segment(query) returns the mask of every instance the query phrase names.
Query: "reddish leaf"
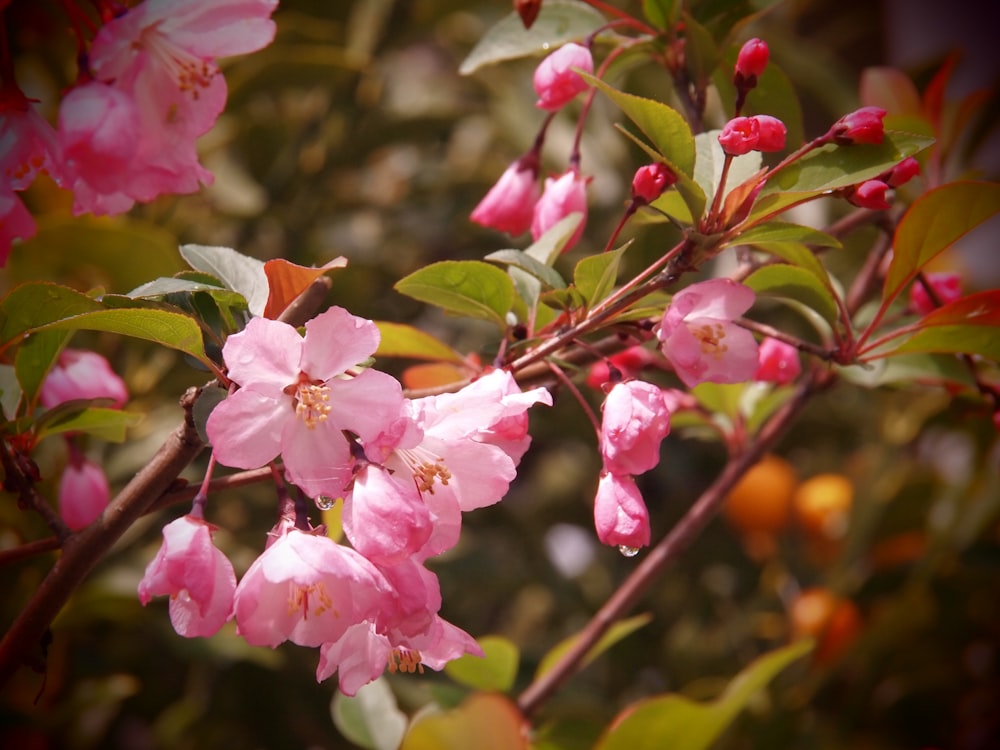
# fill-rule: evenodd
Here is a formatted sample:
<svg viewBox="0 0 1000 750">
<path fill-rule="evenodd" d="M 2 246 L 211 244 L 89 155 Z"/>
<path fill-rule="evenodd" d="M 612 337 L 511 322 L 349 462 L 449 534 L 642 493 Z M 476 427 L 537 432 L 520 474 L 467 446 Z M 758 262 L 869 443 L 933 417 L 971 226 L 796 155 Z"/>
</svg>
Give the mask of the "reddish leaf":
<svg viewBox="0 0 1000 750">
<path fill-rule="evenodd" d="M 282 259 L 274 259 L 264 263 L 264 270 L 268 280 L 269 292 L 263 316 L 270 319 L 275 319 L 316 279 L 330 270 L 345 267 L 348 260 L 342 256 L 332 260 L 320 268 L 311 268 L 298 265 Z"/>
</svg>

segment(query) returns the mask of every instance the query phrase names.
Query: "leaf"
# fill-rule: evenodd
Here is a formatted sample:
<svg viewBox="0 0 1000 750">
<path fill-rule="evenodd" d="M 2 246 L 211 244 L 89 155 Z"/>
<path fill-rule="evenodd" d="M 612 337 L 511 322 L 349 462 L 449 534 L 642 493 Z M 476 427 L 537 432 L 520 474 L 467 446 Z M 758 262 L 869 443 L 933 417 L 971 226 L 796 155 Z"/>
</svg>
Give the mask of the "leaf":
<svg viewBox="0 0 1000 750">
<path fill-rule="evenodd" d="M 803 640 L 759 657 L 732 680 L 718 699 L 705 703 L 697 702 L 677 694 L 667 694 L 643 700 L 629 707 L 613 721 L 611 727 L 596 746 L 596 750 L 661 750 L 666 747 L 675 750 L 707 750 L 732 723 L 749 702 L 783 670 L 793 662 L 801 658 L 813 648 L 813 641 Z"/>
<path fill-rule="evenodd" d="M 30 282 L 17 287 L 9 292 L 0 302 L 0 349 L 41 326 L 65 318 L 82 313 L 101 309 L 102 305 L 90 297 L 68 287 L 46 282 Z"/>
<path fill-rule="evenodd" d="M 375 321 L 381 336 L 376 356 L 408 358 L 464 364 L 464 359 L 460 354 L 431 335 L 412 326 L 385 321 Z"/>
<path fill-rule="evenodd" d="M 810 270 L 800 267 L 784 264 L 774 264 L 759 268 L 742 282 L 759 294 L 787 298 L 801 302 L 822 315 L 831 325 L 835 325 L 838 318 L 838 308 L 831 290 Z"/>
<path fill-rule="evenodd" d="M 645 613 L 616 622 L 608 630 L 586 654 L 581 663 L 585 667 L 614 645 L 644 626 L 652 620 L 652 614 Z M 573 645 L 579 638 L 579 634 L 575 634 L 564 639 L 546 653 L 540 662 L 536 670 L 535 679 L 548 672 Z"/>
<path fill-rule="evenodd" d="M 862 106 L 877 106 L 883 108 L 890 115 L 921 115 L 920 95 L 910 76 L 897 69 L 884 66 L 870 66 L 862 71 L 859 89 Z"/>
<path fill-rule="evenodd" d="M 485 654 L 484 658 L 468 654 L 462 656 L 447 663 L 444 670 L 453 680 L 474 690 L 507 692 L 512 686 L 517 673 L 519 658 L 519 651 L 515 644 L 507 639 L 497 636 L 488 636 L 477 639 Z"/>
<path fill-rule="evenodd" d="M 481 261 L 442 261 L 422 268 L 400 280 L 393 286 L 397 291 L 417 300 L 435 305 L 451 313 L 495 322 L 502 330 L 506 327 L 506 314 L 511 308 L 514 298 L 514 286 L 509 276 L 494 266 Z"/>
<path fill-rule="evenodd" d="M 704 192 L 707 200 L 711 201 L 720 182 L 725 155 L 718 141 L 719 129 L 695 135 L 696 157 L 694 172 L 694 179 Z M 746 154 L 732 159 L 723 196 L 759 172 L 762 162 L 761 152 L 752 151 Z"/>
<path fill-rule="evenodd" d="M 35 333 L 22 342 L 15 355 L 15 366 L 18 380 L 28 403 L 34 404 L 45 378 L 57 360 L 64 347 L 72 336 L 72 332 L 58 331 L 46 331 Z"/>
<path fill-rule="evenodd" d="M 405 389 L 418 390 L 430 388 L 440 388 L 456 384 L 460 386 L 468 382 L 471 377 L 469 368 L 460 367 L 449 363 L 438 362 L 413 365 L 403 370 L 400 379 Z"/>
<path fill-rule="evenodd" d="M 22 392 L 13 366 L 0 363 L 0 406 L 3 418 L 11 422 L 16 416 L 17 408 L 21 398 Z"/>
<path fill-rule="evenodd" d="M 665 30 L 670 28 L 678 22 L 683 5 L 680 0 L 643 0 L 642 4 L 645 17 L 656 27 Z"/>
<path fill-rule="evenodd" d="M 504 249 L 485 255 L 484 260 L 521 269 L 544 283 L 549 289 L 562 289 L 566 287 L 566 283 L 558 272 L 524 252 L 514 249 Z"/>
<path fill-rule="evenodd" d="M 841 242 L 833 236 L 813 228 L 783 221 L 770 221 L 756 226 L 742 232 L 731 241 L 727 242 L 724 246 L 741 245 L 759 245 L 771 243 L 798 243 L 820 247 L 841 248 Z"/>
<path fill-rule="evenodd" d="M 212 284 L 187 278 L 169 277 L 161 277 L 135 288 L 125 295 L 133 299 L 142 299 L 161 298 L 170 294 L 186 293 L 200 291 L 229 291 L 224 287 L 218 284 Z"/>
<path fill-rule="evenodd" d="M 344 737 L 353 743 L 368 750 L 397 750 L 406 732 L 407 717 L 398 707 L 396 700 L 385 679 L 381 677 L 359 689 L 354 697 L 347 696 L 337 690 L 331 702 L 331 714 L 334 724 Z"/>
<path fill-rule="evenodd" d="M 252 314 L 256 316 L 262 316 L 267 302 L 269 288 L 263 262 L 227 247 L 187 244 L 180 247 L 180 253 L 193 269 L 215 276 L 228 288 L 243 295 Z"/>
<path fill-rule="evenodd" d="M 888 384 L 903 383 L 931 383 L 936 385 L 946 383 L 965 386 L 971 388 L 975 387 L 975 382 L 969 369 L 957 358 L 949 354 L 897 354 L 893 352 L 893 356 L 875 360 L 864 364 L 838 368 L 839 374 L 852 384 L 867 388 L 877 388 Z"/>
<path fill-rule="evenodd" d="M 127 429 L 139 423 L 144 415 L 112 408 L 97 407 L 79 408 L 90 402 L 66 402 L 76 404 L 76 408 L 57 412 L 48 412 L 37 421 L 37 434 L 39 440 L 53 435 L 69 433 L 85 433 L 106 441 L 120 443 L 125 440 Z"/>
<path fill-rule="evenodd" d="M 530 29 L 525 30 L 517 12 L 507 15 L 485 33 L 458 68 L 461 75 L 469 75 L 483 66 L 545 52 L 566 42 L 578 40 L 587 36 L 606 22 L 602 14 L 585 4 L 571 0 L 546 0 Z"/>
<path fill-rule="evenodd" d="M 494 693 L 473 693 L 454 710 L 432 714 L 425 714 L 415 719 L 403 740 L 400 750 L 502 750 L 528 750 L 528 732 L 523 718 L 515 705 L 505 696 Z"/>
<path fill-rule="evenodd" d="M 347 259 L 340 256 L 318 268 L 301 266 L 280 258 L 270 260 L 264 263 L 264 270 L 268 285 L 268 297 L 263 312 L 263 318 L 277 319 L 287 307 L 318 278 L 331 270 L 342 268 L 347 265 Z"/>
<path fill-rule="evenodd" d="M 892 259 L 885 280 L 883 295 L 883 309 L 890 303 L 926 264 L 967 233 L 1000 211 L 1000 184 L 968 181 L 947 184 L 930 191 L 914 202 L 901 219 L 895 233 Z"/>
<path fill-rule="evenodd" d="M 574 285 L 585 300 L 587 305 L 592 305 L 604 299 L 615 286 L 622 257 L 629 245 L 626 245 L 615 250 L 587 257 L 578 262 L 574 270 Z"/>
</svg>

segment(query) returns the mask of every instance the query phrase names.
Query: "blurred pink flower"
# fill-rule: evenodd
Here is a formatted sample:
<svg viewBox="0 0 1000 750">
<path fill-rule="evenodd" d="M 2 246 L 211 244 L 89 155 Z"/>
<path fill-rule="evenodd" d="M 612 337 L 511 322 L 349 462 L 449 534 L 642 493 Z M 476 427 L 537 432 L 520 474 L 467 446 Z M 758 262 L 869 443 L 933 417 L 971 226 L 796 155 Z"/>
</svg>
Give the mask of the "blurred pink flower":
<svg viewBox="0 0 1000 750">
<path fill-rule="evenodd" d="M 148 565 L 138 588 L 140 600 L 144 606 L 155 596 L 170 595 L 169 611 L 172 623 L 177 633 L 186 637 L 207 637 L 217 632 L 232 616 L 236 579 L 232 565 L 226 557 L 212 542 L 213 525 L 190 514 L 170 522 L 163 530 L 163 543 L 155 558 Z"/>
<path fill-rule="evenodd" d="M 489 227 L 515 235 L 527 232 L 531 225 L 535 205 L 541 194 L 541 188 L 538 177 L 537 157 L 531 159 L 526 157 L 512 163 L 505 171 L 472 212 L 470 216 L 471 220 L 483 226 Z"/>
<path fill-rule="evenodd" d="M 797 349 L 791 345 L 768 336 L 759 344 L 759 366 L 753 378 L 758 381 L 771 382 L 781 385 L 785 385 L 794 381 L 801 374 L 801 365 Z"/>
<path fill-rule="evenodd" d="M 575 43 L 567 43 L 546 57 L 538 66 L 534 74 L 534 88 L 539 97 L 536 106 L 547 111 L 554 111 L 561 108 L 583 91 L 587 89 L 589 85 L 573 68 L 579 69 L 592 74 L 594 69 L 593 59 L 590 49 Z"/>
<path fill-rule="evenodd" d="M 758 366 L 758 347 L 751 333 L 731 322 L 752 306 L 755 296 L 750 288 L 729 279 L 719 278 L 694 284 L 677 293 L 663 316 L 657 333 L 663 352 L 685 385 L 692 387 L 702 382 L 732 383 L 743 382 L 752 378 Z"/>
<path fill-rule="evenodd" d="M 920 163 L 912 156 L 906 158 L 894 167 L 885 175 L 884 180 L 891 187 L 895 188 L 905 184 L 921 173 Z"/>
<path fill-rule="evenodd" d="M 72 456 L 76 452 L 71 450 L 71 458 L 64 470 L 61 477 L 58 491 L 60 516 L 70 529 L 77 530 L 84 528 L 94 521 L 108 505 L 110 498 L 109 483 L 101 466 L 80 456 Z"/>
<path fill-rule="evenodd" d="M 670 415 L 660 388 L 644 381 L 633 380 L 615 385 L 608 394 L 603 405 L 601 430 L 599 443 L 605 471 L 617 474 L 641 474 L 654 468 L 660 461 L 660 444 L 670 430 Z"/>
<path fill-rule="evenodd" d="M 38 112 L 27 97 L 13 83 L 5 82 L 0 92 L 0 193 L 24 190 L 31 184 L 39 172 L 46 171 L 58 183 L 62 180 L 61 159 L 55 130 Z"/>
<path fill-rule="evenodd" d="M 9 255 L 13 241 L 17 239 L 25 240 L 34 236 L 37 230 L 35 221 L 17 194 L 0 190 L 0 267 L 5 265 Z"/>
<path fill-rule="evenodd" d="M 963 292 L 961 276 L 953 272 L 931 272 L 924 275 L 927 282 L 931 287 L 938 301 L 942 305 L 952 302 L 960 298 Z M 932 300 L 924 286 L 920 281 L 916 279 L 910 288 L 909 299 L 909 308 L 918 314 L 925 315 L 937 309 L 939 304 Z"/>
<path fill-rule="evenodd" d="M 619 378 L 626 380 L 634 379 L 643 368 L 651 364 L 655 358 L 653 352 L 641 345 L 635 345 L 610 356 L 606 359 L 599 360 L 592 365 L 588 373 L 586 384 L 593 388 L 602 388 L 612 382 L 612 367 L 616 370 Z"/>
<path fill-rule="evenodd" d="M 557 178 L 546 178 L 544 190 L 541 197 L 535 205 L 531 227 L 532 238 L 536 241 L 549 229 L 571 213 L 578 212 L 583 214 L 583 218 L 562 251 L 567 252 L 578 241 L 584 230 L 587 216 L 587 201 L 586 190 L 589 179 L 581 176 L 576 169 L 570 169 Z"/>
<path fill-rule="evenodd" d="M 67 348 L 62 351 L 56 364 L 47 375 L 40 389 L 40 403 L 48 409 L 68 401 L 80 399 L 110 399 L 115 407 L 120 408 L 129 399 L 125 383 L 112 369 L 106 358 L 92 351 Z"/>
<path fill-rule="evenodd" d="M 594 504 L 595 527 L 599 540 L 604 544 L 630 549 L 636 549 L 648 545 L 650 540 L 650 527 L 648 511 L 633 477 L 629 475 L 619 475 L 604 471 L 600 478 Z"/>
</svg>

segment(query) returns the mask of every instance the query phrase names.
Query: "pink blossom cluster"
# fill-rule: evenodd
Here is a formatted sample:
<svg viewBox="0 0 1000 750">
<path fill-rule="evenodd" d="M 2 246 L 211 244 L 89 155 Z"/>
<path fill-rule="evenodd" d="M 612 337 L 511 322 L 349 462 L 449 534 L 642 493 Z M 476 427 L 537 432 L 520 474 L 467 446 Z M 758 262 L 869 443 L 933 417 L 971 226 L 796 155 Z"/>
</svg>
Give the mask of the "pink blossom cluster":
<svg viewBox="0 0 1000 750">
<path fill-rule="evenodd" d="M 199 162 L 195 141 L 212 127 L 225 105 L 227 90 L 215 58 L 252 52 L 270 44 L 276 28 L 270 17 L 278 0 L 147 0 L 131 8 L 100 2 L 106 21 L 87 44 L 76 27 L 81 64 L 77 83 L 65 95 L 59 107 L 57 128 L 46 121 L 13 81 L 12 64 L 4 47 L 3 87 L 0 91 L 0 264 L 5 262 L 13 240 L 33 237 L 37 226 L 17 193 L 27 188 L 39 172 L 47 172 L 60 186 L 73 190 L 75 214 L 115 215 L 129 210 L 136 202 L 149 202 L 161 194 L 194 192 L 214 178 Z"/>
<path fill-rule="evenodd" d="M 494 369 L 457 392 L 407 400 L 395 378 L 365 366 L 380 342 L 376 325 L 335 306 L 307 323 L 304 336 L 284 322 L 255 317 L 243 331 L 228 338 L 222 352 L 231 380 L 239 387 L 212 411 L 206 427 L 218 462 L 247 470 L 264 465 L 280 456 L 287 480 L 318 500 L 343 498 L 343 528 L 351 547 L 342 545 L 298 519 L 283 517 L 271 533 L 268 546 L 237 583 L 229 562 L 211 543 L 212 528 L 194 512 L 164 528 L 164 544 L 139 586 L 143 603 L 156 595 L 171 595 L 170 612 L 176 631 L 185 636 L 208 636 L 234 617 L 238 633 L 252 644 L 274 647 L 286 641 L 322 649 L 317 676 L 322 681 L 338 671 L 341 689 L 350 695 L 388 668 L 413 671 L 425 665 L 437 669 L 461 653 L 481 653 L 473 638 L 438 616 L 441 600 L 437 579 L 424 562 L 456 545 L 464 512 L 494 504 L 505 495 L 529 442 L 527 409 L 536 403 L 551 404 L 551 396 L 544 388 L 522 392 L 508 372 Z"/>
</svg>

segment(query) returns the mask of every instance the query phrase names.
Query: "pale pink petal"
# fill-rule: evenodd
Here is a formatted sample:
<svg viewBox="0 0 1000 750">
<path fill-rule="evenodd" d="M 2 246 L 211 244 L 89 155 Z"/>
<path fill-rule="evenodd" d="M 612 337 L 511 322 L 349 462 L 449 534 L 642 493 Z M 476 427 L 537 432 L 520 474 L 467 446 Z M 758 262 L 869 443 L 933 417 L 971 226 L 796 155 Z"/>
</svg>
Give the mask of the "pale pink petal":
<svg viewBox="0 0 1000 750">
<path fill-rule="evenodd" d="M 754 304 L 755 293 L 747 286 L 726 278 L 717 278 L 694 284 L 677 293 L 674 297 L 668 310 L 671 319 L 682 318 L 711 318 L 723 320 L 731 320 L 742 315 Z"/>
<path fill-rule="evenodd" d="M 421 663 L 435 670 L 440 670 L 450 661 L 466 654 L 481 657 L 485 656 L 483 649 L 473 637 L 463 630 L 439 617 L 437 617 L 437 632 L 432 642 L 421 645 L 419 651 L 421 659 Z"/>
<path fill-rule="evenodd" d="M 315 498 L 321 495 L 336 498 L 342 495 L 352 474 L 353 462 L 347 440 L 336 424 L 331 420 L 324 421 L 311 428 L 296 417 L 285 423 L 281 439 L 281 452 L 288 478 L 310 496 Z"/>
<path fill-rule="evenodd" d="M 80 399 L 110 399 L 115 407 L 121 407 L 129 399 L 125 383 L 112 369 L 107 359 L 95 352 L 68 348 L 61 352 L 58 360 L 43 382 L 39 397 L 40 403 L 48 409 L 68 401 Z"/>
<path fill-rule="evenodd" d="M 248 469 L 262 466 L 273 460 L 281 450 L 283 433 L 287 424 L 295 421 L 290 398 L 283 396 L 279 400 L 248 389 L 240 389 L 218 404 L 208 418 L 206 428 L 216 459 L 225 466 Z"/>
<path fill-rule="evenodd" d="M 664 400 L 662 390 L 656 386 L 642 381 L 631 381 L 614 385 L 604 402 L 600 444 L 605 470 L 617 474 L 640 474 L 654 468 L 660 461 L 660 444 L 670 429 L 670 415 Z"/>
<path fill-rule="evenodd" d="M 649 545 L 650 529 L 648 511 L 632 476 L 605 473 L 600 478 L 594 506 L 595 526 L 599 540 L 605 544 L 633 549 Z"/>
<path fill-rule="evenodd" d="M 328 679 L 334 672 L 338 673 L 339 688 L 345 695 L 354 696 L 361 687 L 373 681 L 384 672 L 392 647 L 388 638 L 377 633 L 370 623 L 361 623 L 352 626 L 337 642 L 323 644 L 320 649 L 320 658 L 316 674 L 318 682 Z"/>
<path fill-rule="evenodd" d="M 0 267 L 4 266 L 9 256 L 12 244 L 17 239 L 25 240 L 35 235 L 37 228 L 35 221 L 17 194 L 0 190 Z"/>
<path fill-rule="evenodd" d="M 200 601 L 196 600 L 191 593 L 191 589 L 182 590 L 170 599 L 169 610 L 172 625 L 177 633 L 185 637 L 207 637 L 215 634 L 232 615 L 236 578 L 232 566 L 222 552 L 213 547 L 214 564 L 209 572 L 211 584 L 211 589 L 208 596 Z"/>
<path fill-rule="evenodd" d="M 330 392 L 330 409 L 329 420 L 342 429 L 346 429 L 359 437 L 366 448 L 370 445 L 375 449 L 369 458 L 375 460 L 379 443 L 396 443 L 406 432 L 406 426 L 410 421 L 404 411 L 404 400 L 400 383 L 391 376 L 376 370 L 369 369 L 350 379 L 337 379 L 329 382 Z"/>
<path fill-rule="evenodd" d="M 223 348 L 223 354 L 230 378 L 240 385 L 277 397 L 286 387 L 297 383 L 303 351 L 303 340 L 294 327 L 279 321 L 254 317 L 243 331 L 229 336 Z"/>
<path fill-rule="evenodd" d="M 390 565 L 413 555 L 428 539 L 432 531 L 430 513 L 410 477 L 393 475 L 378 466 L 368 465 L 356 475 L 352 491 L 345 499 L 343 514 L 344 530 L 353 547 L 367 558 L 380 565 Z"/>
<path fill-rule="evenodd" d="M 59 482 L 59 515 L 70 529 L 79 530 L 92 523 L 108 505 L 110 498 L 109 484 L 103 469 L 98 465 L 86 459 L 71 461 L 64 470 Z"/>
<path fill-rule="evenodd" d="M 371 321 L 353 315 L 339 307 L 332 307 L 306 323 L 306 335 L 300 368 L 309 374 L 311 378 L 326 381 L 369 358 L 378 347 L 380 336 L 377 326 Z"/>
</svg>

